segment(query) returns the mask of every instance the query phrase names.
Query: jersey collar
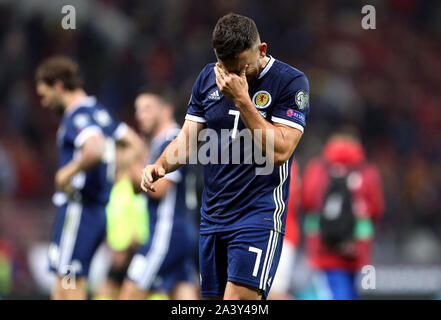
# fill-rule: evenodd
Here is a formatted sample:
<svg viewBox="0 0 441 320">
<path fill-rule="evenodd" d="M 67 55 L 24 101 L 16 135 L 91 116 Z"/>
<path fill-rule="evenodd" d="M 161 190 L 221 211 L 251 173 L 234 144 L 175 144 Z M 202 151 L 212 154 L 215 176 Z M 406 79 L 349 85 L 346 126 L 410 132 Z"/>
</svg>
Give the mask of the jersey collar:
<svg viewBox="0 0 441 320">
<path fill-rule="evenodd" d="M 96 99 L 94 96 L 86 96 L 75 103 L 69 110 L 65 112 L 65 116 L 69 116 L 70 115 L 79 107 L 91 107 L 95 105 L 96 105 L 97 100 Z"/>
<path fill-rule="evenodd" d="M 270 54 L 270 59 L 266 66 L 265 67 L 261 72 L 258 79 L 261 79 L 270 69 L 275 61 L 275 57 L 274 59 Z"/>
</svg>

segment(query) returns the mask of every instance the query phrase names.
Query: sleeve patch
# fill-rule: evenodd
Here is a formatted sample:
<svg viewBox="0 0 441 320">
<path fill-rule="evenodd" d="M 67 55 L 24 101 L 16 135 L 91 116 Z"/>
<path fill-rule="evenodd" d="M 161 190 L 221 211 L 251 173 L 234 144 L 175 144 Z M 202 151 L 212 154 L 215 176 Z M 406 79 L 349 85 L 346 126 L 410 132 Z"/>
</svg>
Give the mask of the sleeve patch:
<svg viewBox="0 0 441 320">
<path fill-rule="evenodd" d="M 302 113 L 296 110 L 290 109 L 288 109 L 286 113 L 287 116 L 295 119 L 300 120 L 301 123 L 305 123 L 305 115 Z"/>
<path fill-rule="evenodd" d="M 304 90 L 298 90 L 295 97 L 296 104 L 299 109 L 300 110 L 304 110 L 307 106 L 309 102 L 309 94 L 303 91 Z"/>
</svg>

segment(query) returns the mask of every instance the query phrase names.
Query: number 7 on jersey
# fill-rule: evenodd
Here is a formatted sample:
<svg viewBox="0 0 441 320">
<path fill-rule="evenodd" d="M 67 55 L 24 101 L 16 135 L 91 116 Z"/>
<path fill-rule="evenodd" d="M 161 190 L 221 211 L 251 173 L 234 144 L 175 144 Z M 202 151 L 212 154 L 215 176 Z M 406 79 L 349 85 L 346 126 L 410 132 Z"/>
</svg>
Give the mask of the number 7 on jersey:
<svg viewBox="0 0 441 320">
<path fill-rule="evenodd" d="M 257 276 L 261 258 L 262 250 L 258 248 L 249 246 L 249 251 L 252 252 L 253 252 L 257 254 L 255 263 L 252 276 L 253 275 L 255 277 Z"/>
</svg>

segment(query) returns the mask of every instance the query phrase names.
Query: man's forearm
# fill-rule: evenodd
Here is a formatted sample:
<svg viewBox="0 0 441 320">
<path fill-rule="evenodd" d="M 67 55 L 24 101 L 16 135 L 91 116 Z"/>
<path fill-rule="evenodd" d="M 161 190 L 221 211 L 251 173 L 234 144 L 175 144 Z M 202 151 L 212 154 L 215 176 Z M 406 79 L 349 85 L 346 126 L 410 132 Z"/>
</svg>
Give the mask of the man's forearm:
<svg viewBox="0 0 441 320">
<path fill-rule="evenodd" d="M 185 148 L 185 155 L 179 154 L 179 146 L 183 143 L 182 139 L 178 136 L 169 144 L 155 163 L 155 164 L 160 166 L 164 168 L 166 173 L 169 173 L 177 170 L 183 166 L 188 162 L 189 154 L 189 150 L 188 143 L 186 143 Z"/>
<path fill-rule="evenodd" d="M 169 144 L 155 163 L 155 164 L 164 168 L 166 173 L 172 172 L 178 169 L 188 163 L 191 155 L 198 151 L 197 150 L 201 142 L 198 139 L 199 134 L 205 126 L 205 124 L 193 122 L 186 120 L 178 136 Z"/>
<path fill-rule="evenodd" d="M 257 146 L 261 146 L 263 153 L 267 150 L 267 137 L 270 133 L 272 136 L 270 140 L 274 139 L 273 141 L 274 155 L 278 152 L 283 150 L 286 146 L 285 140 L 279 129 L 264 119 L 260 113 L 257 110 L 249 97 L 244 97 L 246 98 L 239 99 L 235 101 L 235 104 L 241 114 L 241 118 L 245 125 L 250 131 Z M 262 134 L 261 137 L 256 136 L 256 130 L 261 130 Z"/>
</svg>

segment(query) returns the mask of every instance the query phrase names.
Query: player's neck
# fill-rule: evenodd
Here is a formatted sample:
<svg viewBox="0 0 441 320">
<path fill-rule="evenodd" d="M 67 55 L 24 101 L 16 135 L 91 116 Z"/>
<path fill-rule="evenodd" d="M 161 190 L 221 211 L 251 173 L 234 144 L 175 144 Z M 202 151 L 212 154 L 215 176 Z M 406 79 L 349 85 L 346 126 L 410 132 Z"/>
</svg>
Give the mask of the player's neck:
<svg viewBox="0 0 441 320">
<path fill-rule="evenodd" d="M 87 97 L 86 92 L 82 89 L 76 89 L 76 90 L 68 92 L 65 93 L 63 97 L 64 103 L 66 107 L 65 111 L 69 111 L 73 108 L 78 104 L 78 102 Z"/>
<path fill-rule="evenodd" d="M 262 59 L 262 61 L 261 66 L 259 74 L 263 71 L 268 64 L 270 60 L 270 57 L 266 56 Z"/>
</svg>

